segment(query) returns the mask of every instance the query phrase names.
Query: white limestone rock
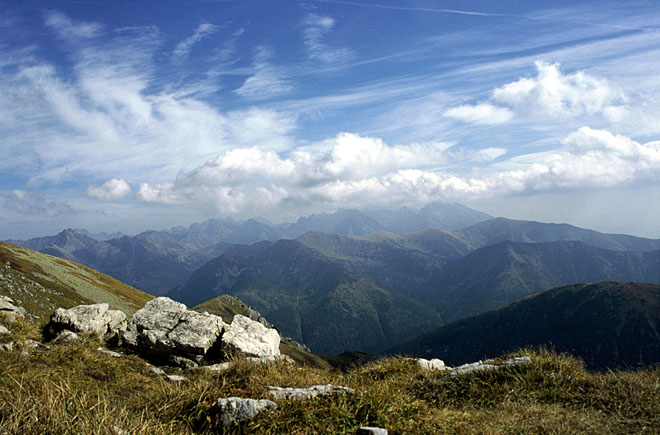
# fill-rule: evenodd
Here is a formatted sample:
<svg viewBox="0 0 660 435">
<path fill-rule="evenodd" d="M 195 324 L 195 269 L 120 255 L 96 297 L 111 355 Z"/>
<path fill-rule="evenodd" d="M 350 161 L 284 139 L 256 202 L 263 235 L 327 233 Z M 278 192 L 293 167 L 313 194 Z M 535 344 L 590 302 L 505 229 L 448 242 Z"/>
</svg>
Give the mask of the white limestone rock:
<svg viewBox="0 0 660 435">
<path fill-rule="evenodd" d="M 229 431 L 238 422 L 248 421 L 254 418 L 259 414 L 265 411 L 277 409 L 278 405 L 273 401 L 262 399 L 255 399 L 232 397 L 227 398 L 219 398 L 217 402 L 216 409 L 219 415 L 220 420 L 224 430 Z"/>
<path fill-rule="evenodd" d="M 429 360 L 422 358 L 417 358 L 417 362 L 420 368 L 428 370 L 443 370 L 447 368 L 442 360 L 438 359 L 433 359 Z"/>
<path fill-rule="evenodd" d="M 235 353 L 235 352 L 254 357 L 259 357 L 280 356 L 279 346 L 281 337 L 275 329 L 270 329 L 258 322 L 241 315 L 235 315 L 231 324 L 222 337 L 222 347 L 226 352 Z"/>
<path fill-rule="evenodd" d="M 308 388 L 286 388 L 274 386 L 268 387 L 268 394 L 276 400 L 294 400 L 298 401 L 303 400 L 307 400 L 321 396 L 339 393 L 352 393 L 354 390 L 348 387 L 327 384 L 325 385 L 315 385 Z"/>
<path fill-rule="evenodd" d="M 185 305 L 164 297 L 159 297 L 150 301 L 130 318 L 123 337 L 125 343 L 140 352 L 150 354 L 159 354 L 165 356 L 171 354 L 194 355 L 206 355 L 227 326 L 219 316 L 187 310 Z"/>
<path fill-rule="evenodd" d="M 126 326 L 126 315 L 122 312 L 118 310 L 110 310 L 108 303 L 99 303 L 101 304 L 81 305 L 69 309 L 59 308 L 52 314 L 49 322 L 45 327 L 51 337 L 57 337 L 61 331 L 68 330 L 77 333 L 90 333 L 95 334 L 101 338 L 107 340 L 115 339 L 118 335 Z"/>
<path fill-rule="evenodd" d="M 377 427 L 363 426 L 358 429 L 357 434 L 358 435 L 388 435 L 388 429 Z"/>
<path fill-rule="evenodd" d="M 471 373 L 498 370 L 502 368 L 527 364 L 531 362 L 531 358 L 528 356 L 521 356 L 503 361 L 489 360 L 466 364 L 454 368 L 449 372 L 449 376 L 457 376 Z"/>
<path fill-rule="evenodd" d="M 5 327 L 1 325 L 0 326 L 0 335 L 5 335 L 10 334 L 10 331 Z"/>
</svg>

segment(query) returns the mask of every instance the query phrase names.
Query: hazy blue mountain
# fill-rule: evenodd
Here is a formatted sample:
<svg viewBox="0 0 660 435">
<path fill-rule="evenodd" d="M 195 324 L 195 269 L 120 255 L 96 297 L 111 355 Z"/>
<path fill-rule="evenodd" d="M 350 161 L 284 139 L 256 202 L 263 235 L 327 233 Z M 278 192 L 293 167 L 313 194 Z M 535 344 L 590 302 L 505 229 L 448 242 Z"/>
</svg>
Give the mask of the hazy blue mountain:
<svg viewBox="0 0 660 435">
<path fill-rule="evenodd" d="M 79 263 L 97 270 L 150 294 L 159 295 L 184 282 L 192 272 L 211 259 L 221 254 L 229 244 L 221 243 L 199 249 L 190 249 L 175 242 L 164 240 L 157 244 L 143 238 L 126 236 L 106 241 L 99 241 L 78 233 L 72 230 L 66 230 L 54 236 L 36 238 L 25 241 L 12 241 L 18 245 Z"/>
<path fill-rule="evenodd" d="M 383 225 L 360 211 L 352 209 L 341 209 L 334 213 L 323 213 L 299 218 L 297 222 L 288 226 L 286 232 L 288 237 L 294 238 L 310 231 L 319 231 L 332 234 L 353 235 L 365 235 L 380 231 L 385 229 Z"/>
<path fill-rule="evenodd" d="M 414 335 L 416 331 L 427 330 L 440 324 L 436 311 L 414 300 L 379 286 L 371 280 L 299 242 L 291 240 L 281 240 L 270 244 L 260 243 L 258 249 L 247 252 L 243 249 L 230 249 L 195 272 L 183 286 L 168 295 L 191 306 L 225 293 L 235 296 L 256 309 L 272 322 L 282 333 L 309 346 L 315 352 L 335 354 L 347 349 L 369 352 L 377 352 Z"/>
<path fill-rule="evenodd" d="M 579 241 L 592 246 L 621 251 L 647 251 L 660 250 L 660 240 L 617 234 L 607 234 L 566 224 L 543 223 L 531 221 L 514 220 L 502 218 L 489 219 L 454 233 L 456 237 L 472 248 L 477 248 L 494 244 L 504 241 L 510 241 L 531 243 L 561 241 Z"/>
<path fill-rule="evenodd" d="M 441 358 L 449 365 L 456 365 L 496 356 L 528 346 L 549 346 L 560 352 L 567 352 L 584 359 L 588 367 L 595 369 L 634 368 L 660 364 L 660 285 L 607 281 L 590 284 L 578 284 L 557 288 L 526 298 L 500 309 L 449 324 L 420 336 L 408 342 L 391 349 L 388 353 L 410 354 L 428 358 Z"/>
<path fill-rule="evenodd" d="M 363 212 L 381 224 L 387 231 L 397 233 L 411 233 L 420 231 L 429 228 L 437 228 L 451 230 L 458 230 L 492 218 L 492 216 L 486 214 L 456 203 L 433 202 L 428 204 L 418 211 L 412 209 L 407 207 L 403 207 L 397 210 L 387 210 L 383 209 L 375 210 L 364 210 Z"/>
</svg>

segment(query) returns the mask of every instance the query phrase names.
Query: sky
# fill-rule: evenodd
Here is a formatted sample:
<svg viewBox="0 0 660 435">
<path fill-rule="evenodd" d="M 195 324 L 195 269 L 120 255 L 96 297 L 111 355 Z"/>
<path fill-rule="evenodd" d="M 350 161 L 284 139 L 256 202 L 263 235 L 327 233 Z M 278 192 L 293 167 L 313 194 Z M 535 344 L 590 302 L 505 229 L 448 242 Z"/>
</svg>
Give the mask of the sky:
<svg viewBox="0 0 660 435">
<path fill-rule="evenodd" d="M 190 224 L 214 217 L 250 218 L 258 215 L 272 222 L 294 221 L 299 216 L 345 208 L 379 208 L 420 207 L 432 201 L 458 202 L 496 216 L 572 224 L 601 231 L 660 238 L 660 5 L 657 1 L 540 1 L 346 0 L 108 1 L 102 0 L 0 1 L 0 239 L 25 238 L 53 234 L 67 227 L 130 233 Z"/>
</svg>

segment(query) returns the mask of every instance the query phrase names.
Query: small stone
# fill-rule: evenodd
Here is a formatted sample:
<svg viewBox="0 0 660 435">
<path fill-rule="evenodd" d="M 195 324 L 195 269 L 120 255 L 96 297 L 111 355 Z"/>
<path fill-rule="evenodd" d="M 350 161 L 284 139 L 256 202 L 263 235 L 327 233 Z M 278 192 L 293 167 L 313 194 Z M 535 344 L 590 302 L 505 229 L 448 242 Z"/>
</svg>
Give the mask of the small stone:
<svg viewBox="0 0 660 435">
<path fill-rule="evenodd" d="M 79 339 L 79 335 L 72 331 L 67 330 L 63 330 L 53 341 L 52 339 L 52 343 L 57 344 L 68 343 Z"/>
<path fill-rule="evenodd" d="M 34 340 L 28 339 L 26 339 L 23 344 L 23 347 L 28 350 L 38 349 L 43 350 L 50 350 L 50 347 L 40 342 Z"/>
<path fill-rule="evenodd" d="M 185 377 L 180 375 L 166 375 L 166 380 L 167 378 L 170 382 L 174 382 L 174 383 L 186 381 L 189 380 Z"/>
<path fill-rule="evenodd" d="M 161 368 L 149 365 L 148 368 L 149 372 L 150 372 L 156 375 L 165 375 L 166 372 L 162 369 Z"/>
<path fill-rule="evenodd" d="M 447 368 L 442 360 L 438 359 L 435 359 L 427 360 L 423 358 L 418 358 L 420 359 L 417 359 L 418 364 L 422 369 L 431 370 L 443 370 Z"/>
<path fill-rule="evenodd" d="M 0 335 L 10 334 L 10 331 L 5 327 L 1 325 L 0 326 Z"/>
<path fill-rule="evenodd" d="M 276 400 L 297 400 L 295 401 L 305 400 L 337 393 L 352 393 L 354 390 L 348 387 L 332 385 L 331 383 L 326 385 L 315 385 L 308 388 L 286 388 L 274 386 L 267 387 L 269 394 Z"/>
<path fill-rule="evenodd" d="M 224 371 L 229 369 L 235 364 L 232 362 L 222 362 L 224 363 L 220 363 L 207 366 L 203 366 L 207 369 L 211 371 Z"/>
<path fill-rule="evenodd" d="M 100 353 L 108 355 L 114 357 L 121 357 L 122 355 L 121 353 L 113 351 L 100 347 L 96 350 Z"/>
<path fill-rule="evenodd" d="M 383 428 L 377 427 L 363 426 L 358 429 L 357 434 L 360 435 L 388 435 L 388 430 Z"/>
<path fill-rule="evenodd" d="M 168 360 L 172 365 L 186 369 L 193 369 L 199 367 L 198 363 L 188 358 L 183 357 L 176 355 L 169 355 Z"/>
<path fill-rule="evenodd" d="M 0 351 L 4 351 L 9 352 L 13 351 L 14 343 L 15 342 L 8 342 L 10 343 L 6 343 L 0 344 Z"/>
<path fill-rule="evenodd" d="M 234 397 L 228 398 L 219 398 L 216 407 L 223 427 L 226 431 L 230 430 L 235 423 L 250 420 L 254 418 L 260 413 L 269 410 L 277 409 L 278 405 L 273 401 L 262 399 L 250 399 Z"/>
</svg>

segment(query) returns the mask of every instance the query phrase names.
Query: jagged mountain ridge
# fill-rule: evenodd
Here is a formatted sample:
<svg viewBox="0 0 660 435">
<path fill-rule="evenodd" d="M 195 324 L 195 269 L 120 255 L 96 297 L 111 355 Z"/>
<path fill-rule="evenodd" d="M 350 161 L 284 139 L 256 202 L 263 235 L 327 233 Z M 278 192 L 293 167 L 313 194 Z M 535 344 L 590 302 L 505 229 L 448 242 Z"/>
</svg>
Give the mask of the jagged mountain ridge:
<svg viewBox="0 0 660 435">
<path fill-rule="evenodd" d="M 499 309 L 458 321 L 421 335 L 415 339 L 389 350 L 389 354 L 406 354 L 424 357 L 439 357 L 449 364 L 454 365 L 494 356 L 528 346 L 549 346 L 560 352 L 567 352 L 584 360 L 589 368 L 598 369 L 635 368 L 660 364 L 660 285 L 630 282 L 605 281 L 596 283 L 578 284 L 556 288 L 528 297 Z"/>
</svg>

